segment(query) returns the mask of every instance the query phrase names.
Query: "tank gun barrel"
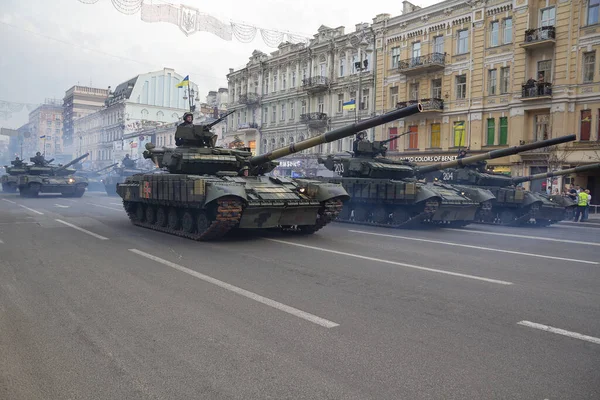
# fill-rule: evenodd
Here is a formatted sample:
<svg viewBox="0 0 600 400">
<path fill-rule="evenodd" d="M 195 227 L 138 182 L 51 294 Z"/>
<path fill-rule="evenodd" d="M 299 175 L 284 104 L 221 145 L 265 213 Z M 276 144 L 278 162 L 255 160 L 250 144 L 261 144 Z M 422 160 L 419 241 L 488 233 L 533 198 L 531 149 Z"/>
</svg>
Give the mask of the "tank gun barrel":
<svg viewBox="0 0 600 400">
<path fill-rule="evenodd" d="M 114 167 L 118 165 L 118 163 L 113 163 L 115 164 L 112 164 L 108 166 L 102 168 L 95 171 L 93 171 L 93 173 L 97 173 L 108 169 Z"/>
<path fill-rule="evenodd" d="M 354 124 L 339 128 L 311 138 L 280 148 L 268 153 L 252 157 L 249 161 L 250 165 L 257 166 L 315 146 L 322 144 L 327 143 L 351 136 L 363 130 L 365 130 L 421 112 L 423 109 L 421 103 L 404 108 L 395 110 L 379 116 L 360 121 Z"/>
<path fill-rule="evenodd" d="M 555 145 L 576 140 L 576 135 L 573 134 L 551 139 L 544 140 L 523 145 L 515 146 L 509 148 L 494 150 L 483 154 L 471 156 L 446 162 L 424 166 L 417 169 L 417 174 L 423 174 L 448 168 L 461 167 L 479 162 L 485 160 L 494 159 L 536 149 Z"/>
<path fill-rule="evenodd" d="M 45 162 L 48 164 L 49 164 L 56 159 L 53 158 Z"/>
<path fill-rule="evenodd" d="M 87 157 L 89 154 L 90 153 L 86 153 L 81 156 L 60 167 L 55 170 L 54 173 L 56 173 L 64 170 Z"/>
<path fill-rule="evenodd" d="M 512 181 L 515 184 L 539 179 L 550 178 L 550 177 L 567 175 L 572 173 L 576 173 L 583 172 L 596 169 L 600 169 L 600 162 L 595 164 L 585 165 L 573 168 L 544 173 L 535 174 L 527 176 L 513 178 Z"/>
</svg>

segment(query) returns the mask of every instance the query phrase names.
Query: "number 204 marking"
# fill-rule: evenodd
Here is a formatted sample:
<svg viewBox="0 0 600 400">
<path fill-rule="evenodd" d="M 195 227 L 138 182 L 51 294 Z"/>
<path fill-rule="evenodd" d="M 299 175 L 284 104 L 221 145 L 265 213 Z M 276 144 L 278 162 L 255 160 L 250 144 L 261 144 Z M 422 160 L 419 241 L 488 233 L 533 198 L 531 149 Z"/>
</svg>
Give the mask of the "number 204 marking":
<svg viewBox="0 0 600 400">
<path fill-rule="evenodd" d="M 453 173 L 444 172 L 443 174 L 443 178 L 441 178 L 445 181 L 452 180 L 453 178 Z"/>
</svg>

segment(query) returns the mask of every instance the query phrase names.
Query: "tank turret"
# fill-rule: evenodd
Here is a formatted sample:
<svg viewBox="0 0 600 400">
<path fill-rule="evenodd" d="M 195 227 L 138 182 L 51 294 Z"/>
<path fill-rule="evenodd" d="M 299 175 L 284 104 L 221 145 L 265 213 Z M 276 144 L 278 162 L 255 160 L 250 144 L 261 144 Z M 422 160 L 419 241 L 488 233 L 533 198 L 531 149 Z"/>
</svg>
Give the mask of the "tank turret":
<svg viewBox="0 0 600 400">
<path fill-rule="evenodd" d="M 192 127 L 180 125 L 174 135 L 180 144 L 175 148 L 166 148 L 158 149 L 152 144 L 146 144 L 145 158 L 151 158 L 159 167 L 167 168 L 170 173 L 205 174 L 218 174 L 222 176 L 253 176 L 265 174 L 273 170 L 278 164 L 275 160 L 306 149 L 354 135 L 361 131 L 421 112 L 423 107 L 419 104 L 392 111 L 388 113 L 358 122 L 354 124 L 333 130 L 296 143 L 291 144 L 261 155 L 253 156 L 249 148 L 228 149 L 215 147 L 214 137 L 210 143 L 206 143 L 207 126 L 197 125 Z M 219 123 L 216 121 L 211 124 Z"/>
<path fill-rule="evenodd" d="M 82 160 L 88 156 L 89 156 L 89 153 L 86 153 L 81 156 L 57 168 L 52 170 L 51 173 L 53 175 L 61 176 L 73 174 L 75 171 L 74 169 L 70 169 L 68 168 Z"/>
</svg>

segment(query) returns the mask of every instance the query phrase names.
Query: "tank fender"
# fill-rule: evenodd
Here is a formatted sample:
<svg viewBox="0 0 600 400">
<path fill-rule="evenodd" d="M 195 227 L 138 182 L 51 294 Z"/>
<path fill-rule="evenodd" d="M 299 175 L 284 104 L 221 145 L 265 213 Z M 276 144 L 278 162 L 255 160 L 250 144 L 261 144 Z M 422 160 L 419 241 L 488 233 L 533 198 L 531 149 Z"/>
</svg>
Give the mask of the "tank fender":
<svg viewBox="0 0 600 400">
<path fill-rule="evenodd" d="M 416 202 L 418 203 L 426 201 L 432 198 L 436 198 L 440 197 L 440 195 L 425 185 L 417 185 L 417 195 L 415 201 Z"/>
<path fill-rule="evenodd" d="M 524 206 L 528 206 L 532 204 L 538 202 L 541 206 L 544 202 L 544 200 L 534 193 L 530 192 L 525 192 L 524 195 L 523 204 Z"/>
<path fill-rule="evenodd" d="M 239 198 L 245 202 L 247 202 L 247 196 L 245 186 L 238 183 L 232 182 L 211 182 L 206 184 L 206 191 L 205 204 L 209 203 L 224 197 L 235 197 Z"/>
<path fill-rule="evenodd" d="M 301 193 L 303 188 L 306 194 L 311 197 L 320 202 L 323 202 L 334 198 L 338 198 L 344 202 L 349 200 L 350 196 L 341 184 L 317 181 L 301 180 L 295 180 Z"/>
<path fill-rule="evenodd" d="M 472 200 L 476 202 L 481 203 L 488 201 L 495 200 L 496 197 L 490 190 L 482 188 L 476 187 L 458 186 L 454 186 L 457 188 Z"/>
</svg>

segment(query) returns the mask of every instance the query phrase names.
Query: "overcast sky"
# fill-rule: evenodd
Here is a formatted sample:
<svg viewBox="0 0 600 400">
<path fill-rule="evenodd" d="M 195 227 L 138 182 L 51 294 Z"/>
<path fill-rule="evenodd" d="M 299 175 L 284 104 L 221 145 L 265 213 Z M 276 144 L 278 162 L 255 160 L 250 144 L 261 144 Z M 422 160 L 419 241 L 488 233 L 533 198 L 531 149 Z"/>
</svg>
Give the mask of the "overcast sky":
<svg viewBox="0 0 600 400">
<path fill-rule="evenodd" d="M 76 84 L 105 88 L 109 85 L 113 87 L 137 74 L 169 67 L 199 84 L 202 100 L 208 91 L 227 86 L 226 76 L 229 68 L 239 68 L 247 62 L 253 50 L 275 51 L 264 43 L 259 33 L 252 43 L 245 44 L 236 40 L 226 41 L 206 32 L 198 32 L 187 37 L 174 25 L 166 23 L 149 23 L 141 21 L 139 12 L 133 15 L 124 15 L 115 9 L 110 0 L 98 0 L 96 4 L 88 5 L 76 0 L 0 0 L 0 100 L 28 103 L 41 103 L 46 98 L 63 98 L 65 91 Z M 345 26 L 347 33 L 353 31 L 356 23 L 370 22 L 379 12 L 400 15 L 402 1 L 378 0 L 361 1 L 317 0 L 217 0 L 170 0 L 175 4 L 182 3 L 196 8 L 225 22 L 241 22 L 268 29 L 295 32 L 311 37 L 321 24 L 331 27 Z M 27 121 L 27 112 L 23 111 L 6 120 L 0 120 L 0 127 L 16 128 Z M 424 7 L 438 2 L 433 0 L 419 0 L 412 3 Z M 145 0 L 146 3 L 164 4 L 167 0 Z"/>
</svg>

